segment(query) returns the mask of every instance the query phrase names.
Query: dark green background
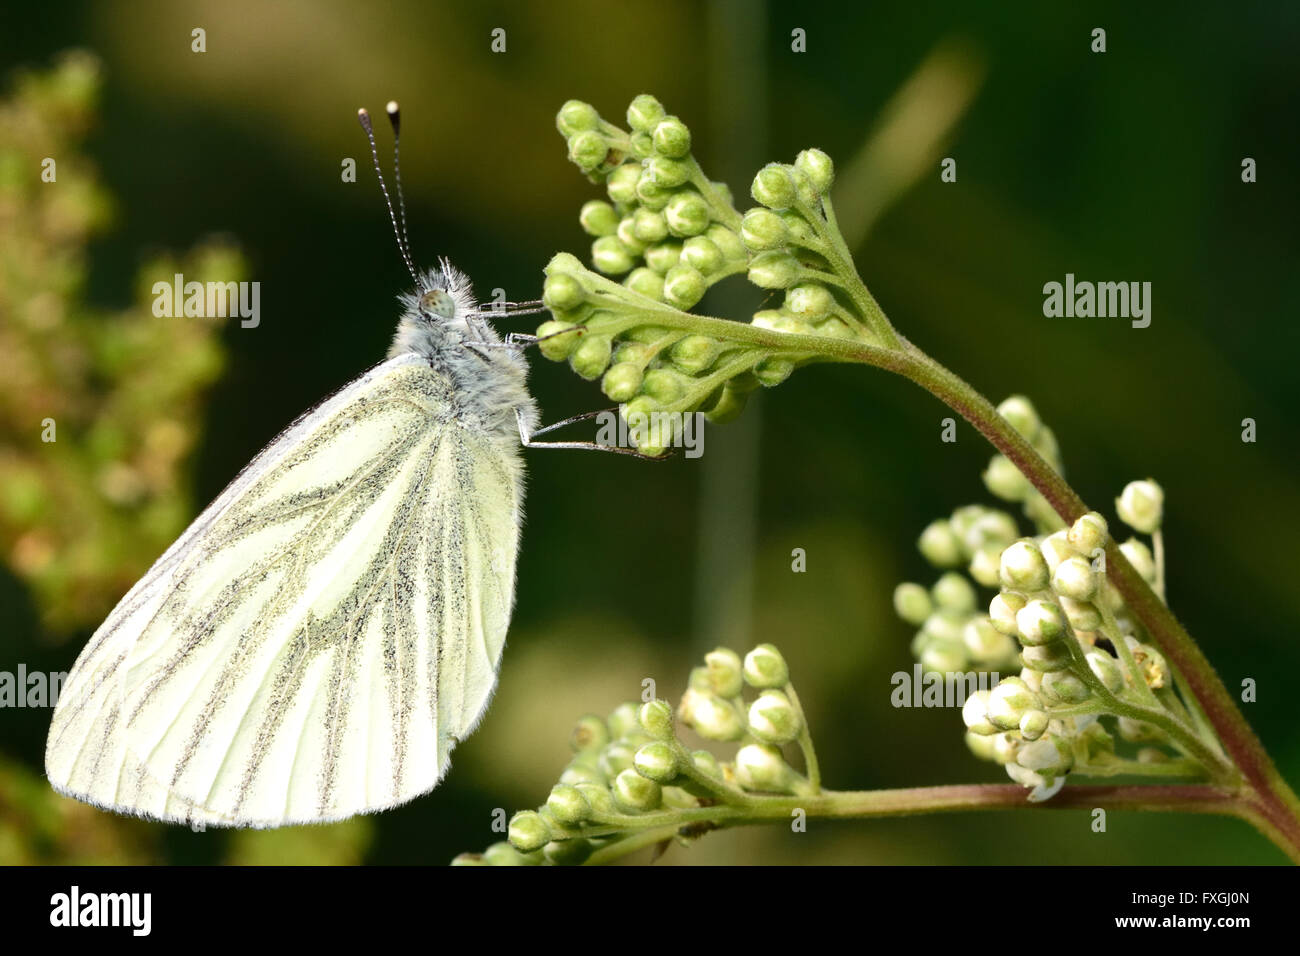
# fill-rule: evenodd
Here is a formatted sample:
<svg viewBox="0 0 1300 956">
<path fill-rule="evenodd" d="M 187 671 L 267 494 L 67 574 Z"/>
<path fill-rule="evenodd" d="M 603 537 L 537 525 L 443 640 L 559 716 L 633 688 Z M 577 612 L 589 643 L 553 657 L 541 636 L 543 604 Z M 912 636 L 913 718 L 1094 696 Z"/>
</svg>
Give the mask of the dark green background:
<svg viewBox="0 0 1300 956">
<path fill-rule="evenodd" d="M 103 57 L 108 85 L 90 152 L 120 204 L 116 228 L 92 248 L 92 299 L 124 304 L 144 249 L 186 247 L 214 232 L 236 237 L 262 286 L 262 327 L 226 331 L 230 370 L 210 398 L 205 439 L 193 464 L 205 502 L 294 415 L 384 355 L 405 282 L 353 112 L 401 99 L 412 243 L 422 262 L 445 254 L 474 278 L 481 295 L 500 285 L 515 299 L 539 295 L 542 265 L 559 249 L 587 254 L 575 213 L 596 192 L 566 159 L 552 116 L 565 98 L 585 98 L 617 122 L 634 93 L 653 92 L 690 125 L 705 169 L 749 169 L 815 144 L 845 163 L 868 137 L 879 110 L 938 42 L 961 37 L 984 59 L 986 82 L 942 154 L 958 158 L 958 183 L 940 184 L 937 165 L 885 215 L 855 254 L 862 274 L 900 331 L 997 400 L 1016 390 L 1030 395 L 1060 439 L 1072 484 L 1109 515 L 1125 481 L 1152 475 L 1165 487 L 1170 601 L 1232 688 L 1254 677 L 1260 697 L 1246 712 L 1291 782 L 1300 781 L 1294 680 L 1299 663 L 1296 533 L 1297 93 L 1298 7 L 1292 4 L 1097 6 L 1086 12 L 1054 4 L 741 4 L 708 18 L 704 4 L 155 3 L 9 4 L 0 34 L 0 65 L 45 66 L 59 50 L 83 46 Z M 751 643 L 774 640 L 789 656 L 830 786 L 860 788 L 1003 779 L 966 753 L 956 713 L 891 709 L 889 674 L 910 668 L 908 628 L 893 617 L 888 600 L 897 580 L 933 578 L 912 544 L 927 521 L 969 501 L 991 502 L 978 479 L 990 451 L 964 423 L 955 446 L 938 441 L 943 406 L 911 385 L 870 369 L 810 367 L 762 399 Z M 713 429 L 702 460 L 648 464 L 605 454 L 529 452 L 531 475 L 517 610 L 496 702 L 437 792 L 375 819 L 366 862 L 440 862 L 491 842 L 490 812 L 538 804 L 564 763 L 569 720 L 636 696 L 645 675 L 674 699 L 708 637 L 692 633 L 704 596 L 696 577 L 702 469 L 729 450 Z M 1285 858 L 1244 824 L 1223 820 L 1111 813 L 1107 834 L 1092 834 L 1085 813 L 1026 813 L 824 824 L 804 836 L 759 829 L 713 835 L 671 862 L 1275 863 Z M 1041 285 L 1069 272 L 1083 279 L 1152 281 L 1153 325 L 1141 331 L 1120 320 L 1043 318 Z M 534 356 L 534 389 L 548 421 L 602 405 L 597 388 Z M 228 835 L 170 830 L 157 843 L 163 860 L 223 860 Z M 7 579 L 3 660 L 39 642 L 16 582 Z M 0 745 L 38 769 L 45 725 L 24 714 Z M 710 114 L 719 81 L 765 116 L 766 131 Z M 190 27 L 205 26 L 209 53 L 189 53 Z M 340 183 L 341 157 L 359 160 L 358 183 Z M 489 52 L 489 30 L 507 28 L 508 53 Z M 1092 27 L 1107 28 L 1108 53 L 1089 52 Z M 793 547 L 808 550 L 807 574 L 789 572 Z M 1241 183 L 1242 157 L 1257 159 L 1259 182 Z M 1241 443 L 1242 418 L 1257 419 L 1259 443 Z M 808 53 L 790 52 L 791 28 L 808 31 Z M 59 653 L 71 665 L 79 638 Z"/>
</svg>

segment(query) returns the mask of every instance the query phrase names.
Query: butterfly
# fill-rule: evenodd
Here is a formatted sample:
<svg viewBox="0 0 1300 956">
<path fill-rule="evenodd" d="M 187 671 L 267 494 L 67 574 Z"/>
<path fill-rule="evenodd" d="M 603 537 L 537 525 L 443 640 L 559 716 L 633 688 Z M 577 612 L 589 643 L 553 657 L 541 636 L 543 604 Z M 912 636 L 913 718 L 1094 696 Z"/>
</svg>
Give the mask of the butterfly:
<svg viewBox="0 0 1300 956">
<path fill-rule="evenodd" d="M 369 115 L 359 110 L 399 248 L 417 288 L 399 298 L 403 311 L 387 358 L 302 415 L 260 452 L 132 588 L 93 635 L 70 672 L 52 719 L 46 754 L 46 773 L 55 790 L 106 809 L 198 826 L 273 826 L 331 821 L 399 805 L 434 788 L 447 770 L 452 749 L 476 728 L 492 696 L 513 606 L 524 491 L 521 446 L 578 447 L 636 453 L 586 442 L 537 442 L 534 437 L 590 415 L 539 428 L 522 349 L 535 337 L 496 333 L 489 314 L 541 312 L 541 302 L 477 305 L 468 278 L 445 261 L 421 274 L 412 266 L 397 159 L 400 111 L 389 103 L 401 228 L 382 175 Z"/>
</svg>

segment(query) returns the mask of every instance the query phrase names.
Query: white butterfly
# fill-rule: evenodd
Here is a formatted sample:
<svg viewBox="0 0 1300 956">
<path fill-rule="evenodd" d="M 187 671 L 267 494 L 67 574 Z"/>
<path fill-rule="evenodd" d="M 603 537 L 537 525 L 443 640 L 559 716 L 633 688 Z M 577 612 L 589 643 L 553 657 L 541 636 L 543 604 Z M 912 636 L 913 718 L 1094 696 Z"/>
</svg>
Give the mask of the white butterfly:
<svg viewBox="0 0 1300 956">
<path fill-rule="evenodd" d="M 477 307 L 466 277 L 445 262 L 416 278 L 417 292 L 407 296 L 390 357 L 302 416 L 261 452 L 136 584 L 95 633 L 70 672 L 54 715 L 46 752 L 47 775 L 57 791 L 108 809 L 191 824 L 265 827 L 334 820 L 398 805 L 432 789 L 447 769 L 451 749 L 476 727 L 492 695 L 512 609 L 523 492 L 520 444 L 591 447 L 585 442 L 533 443 L 537 411 L 526 387 L 526 364 L 517 343 L 528 336 L 499 337 Z M 400 249 L 410 268 L 408 245 L 393 216 Z M 388 106 L 397 133 L 396 104 Z M 361 115 L 374 152 L 368 117 Z M 539 311 L 531 302 L 514 311 Z"/>
</svg>

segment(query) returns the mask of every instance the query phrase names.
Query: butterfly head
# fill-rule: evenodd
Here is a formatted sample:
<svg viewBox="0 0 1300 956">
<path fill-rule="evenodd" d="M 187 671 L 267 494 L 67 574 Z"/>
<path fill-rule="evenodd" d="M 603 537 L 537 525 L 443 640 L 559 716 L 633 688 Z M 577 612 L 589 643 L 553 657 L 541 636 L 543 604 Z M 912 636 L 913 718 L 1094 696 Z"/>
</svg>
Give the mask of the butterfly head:
<svg viewBox="0 0 1300 956">
<path fill-rule="evenodd" d="M 438 288 L 434 288 L 426 290 L 419 296 L 417 303 L 418 311 L 426 318 L 432 320 L 454 318 L 456 313 L 456 303 L 453 297 L 446 289 Z"/>
</svg>

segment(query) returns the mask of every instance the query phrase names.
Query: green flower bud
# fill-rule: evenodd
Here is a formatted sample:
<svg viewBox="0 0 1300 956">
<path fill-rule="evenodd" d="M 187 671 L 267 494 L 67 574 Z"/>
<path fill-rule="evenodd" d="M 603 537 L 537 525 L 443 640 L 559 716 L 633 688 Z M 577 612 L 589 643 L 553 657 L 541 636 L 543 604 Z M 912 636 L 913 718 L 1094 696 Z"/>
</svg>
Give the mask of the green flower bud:
<svg viewBox="0 0 1300 956">
<path fill-rule="evenodd" d="M 663 406 L 671 406 L 682 398 L 686 389 L 686 383 L 681 374 L 667 367 L 652 369 L 646 372 L 643 380 L 642 391 Z"/>
<path fill-rule="evenodd" d="M 970 732 L 982 736 L 989 736 L 999 733 L 999 728 L 990 720 L 987 710 L 989 698 L 991 692 L 986 690 L 978 690 L 968 697 L 963 705 L 962 712 L 963 722 Z"/>
<path fill-rule="evenodd" d="M 1043 672 L 1051 672 L 1065 669 L 1070 664 L 1070 654 L 1063 641 L 1042 645 L 1032 645 L 1024 647 L 1021 653 L 1021 660 L 1024 666 Z"/>
<path fill-rule="evenodd" d="M 1075 556 L 1062 561 L 1056 568 L 1052 576 L 1052 587 L 1059 595 L 1078 601 L 1088 601 L 1096 594 L 1098 586 L 1097 577 L 1089 560 L 1081 556 Z"/>
<path fill-rule="evenodd" d="M 628 124 L 635 131 L 649 133 L 666 117 L 666 112 L 659 100 L 649 94 L 641 94 L 634 98 L 629 106 L 626 116 Z"/>
<path fill-rule="evenodd" d="M 740 237 L 745 247 L 752 252 L 760 252 L 778 249 L 786 244 L 789 238 L 789 230 L 784 220 L 779 216 L 766 209 L 752 209 L 746 213 L 742 219 L 740 229 Z"/>
<path fill-rule="evenodd" d="M 1017 729 L 1024 713 L 1031 709 L 1041 709 L 1041 702 L 1036 693 L 1030 690 L 1023 681 L 1015 677 L 1007 677 L 989 692 L 984 704 L 986 719 L 999 730 L 1008 731 Z"/>
<path fill-rule="evenodd" d="M 641 342 L 624 340 L 616 343 L 613 359 L 615 363 L 627 362 L 643 367 L 655 356 L 656 350 Z"/>
<path fill-rule="evenodd" d="M 535 811 L 528 810 L 517 812 L 508 824 L 508 840 L 518 851 L 526 853 L 540 849 L 552 838 L 551 829 L 542 816 Z"/>
<path fill-rule="evenodd" d="M 753 687 L 761 689 L 784 687 L 789 681 L 789 673 L 787 664 L 778 649 L 771 644 L 764 643 L 757 646 L 746 655 L 743 664 L 744 679 Z"/>
<path fill-rule="evenodd" d="M 613 778 L 619 773 L 632 766 L 636 748 L 621 739 L 609 745 L 602 751 L 598 763 L 598 768 L 601 774 L 607 779 Z M 596 782 L 589 779 L 581 782 Z"/>
<path fill-rule="evenodd" d="M 630 205 L 637 202 L 636 188 L 641 176 L 641 168 L 639 163 L 626 163 L 615 168 L 606 179 L 606 190 L 611 200 L 624 205 Z"/>
<path fill-rule="evenodd" d="M 810 325 L 777 310 L 762 310 L 754 314 L 751 324 L 756 327 L 789 334 L 812 334 L 814 330 Z"/>
<path fill-rule="evenodd" d="M 988 618 L 978 614 L 970 619 L 963 630 L 963 642 L 967 650 L 975 661 L 983 663 L 1013 659 L 1017 648 L 1012 638 L 996 630 Z"/>
<path fill-rule="evenodd" d="M 779 747 L 767 744 L 750 744 L 743 747 L 737 752 L 735 760 L 735 773 L 737 781 L 744 789 L 754 791 L 787 792 L 795 776 L 794 771 L 785 761 Z"/>
<path fill-rule="evenodd" d="M 1138 762 L 1142 764 L 1152 764 L 1167 763 L 1170 759 L 1168 754 L 1163 751 L 1156 748 L 1148 747 L 1138 749 L 1135 756 Z"/>
<path fill-rule="evenodd" d="M 817 329 L 818 334 L 827 336 L 843 338 L 856 338 L 856 333 L 841 319 L 833 316 L 822 321 Z"/>
<path fill-rule="evenodd" d="M 834 177 L 834 169 L 832 159 L 824 152 L 816 148 L 805 150 L 799 153 L 794 164 L 795 168 L 807 176 L 815 190 L 821 194 L 827 193 L 832 185 Z"/>
<path fill-rule="evenodd" d="M 931 592 L 934 600 L 939 606 L 951 611 L 969 612 L 975 609 L 976 595 L 973 587 L 965 576 L 957 572 L 947 572 L 938 579 Z"/>
<path fill-rule="evenodd" d="M 675 235 L 698 235 L 706 230 L 714 215 L 703 197 L 693 190 L 673 196 L 663 210 L 664 219 L 668 219 L 668 229 Z"/>
<path fill-rule="evenodd" d="M 684 243 L 682 255 L 684 261 L 706 276 L 711 275 L 722 269 L 725 264 L 725 259 L 722 252 L 714 242 L 705 236 L 697 235 L 689 239 Z"/>
<path fill-rule="evenodd" d="M 1096 512 L 1089 512 L 1077 519 L 1067 533 L 1069 543 L 1082 555 L 1091 556 L 1096 549 L 1105 547 L 1109 539 L 1108 526 L 1105 518 Z"/>
<path fill-rule="evenodd" d="M 723 778 L 723 772 L 717 761 L 716 757 L 710 752 L 705 750 L 697 750 L 692 752 L 692 763 L 697 771 L 710 777 L 719 779 Z"/>
<path fill-rule="evenodd" d="M 1002 402 L 997 409 L 1000 415 L 1010 423 L 1014 429 L 1018 432 L 1028 441 L 1033 442 L 1043 424 L 1031 401 L 1027 397 L 1015 395 L 1010 397 Z"/>
<path fill-rule="evenodd" d="M 792 741 L 799 735 L 802 725 L 798 714 L 786 693 L 775 689 L 763 690 L 760 695 L 750 706 L 748 712 L 748 727 L 751 734 L 762 742 L 779 745 Z"/>
<path fill-rule="evenodd" d="M 1084 655 L 1091 671 L 1108 691 L 1115 693 L 1119 692 L 1124 684 L 1123 674 L 1115 658 L 1102 650 L 1093 650 Z"/>
<path fill-rule="evenodd" d="M 1065 619 L 1058 605 L 1047 601 L 1035 599 L 1030 601 L 1017 614 L 1016 620 L 1018 632 L 1023 643 L 1030 646 L 1040 646 L 1055 642 L 1065 634 Z"/>
<path fill-rule="evenodd" d="M 661 276 L 665 276 L 680 260 L 683 245 L 675 240 L 648 247 L 645 252 L 645 260 L 648 267 Z"/>
<path fill-rule="evenodd" d="M 777 357 L 769 357 L 763 359 L 754 366 L 753 373 L 764 387 L 773 387 L 782 383 L 791 375 L 795 367 L 793 361 Z"/>
<path fill-rule="evenodd" d="M 982 477 L 988 490 L 998 497 L 1008 501 L 1021 501 L 1032 487 L 1014 463 L 1004 456 L 999 454 L 992 457 Z"/>
<path fill-rule="evenodd" d="M 537 330 L 539 352 L 550 361 L 563 361 L 571 355 L 584 336 L 581 327 L 568 322 L 556 321 L 548 321 L 541 324 Z"/>
<path fill-rule="evenodd" d="M 632 215 L 630 230 L 634 238 L 643 244 L 653 244 L 664 240 L 668 234 L 668 224 L 663 214 L 639 206 Z"/>
<path fill-rule="evenodd" d="M 1019 766 L 1036 773 L 1056 775 L 1068 771 L 1073 765 L 1073 752 L 1068 740 L 1049 733 L 1036 741 L 1027 743 L 1020 747 L 1016 756 L 1016 761 Z"/>
<path fill-rule="evenodd" d="M 1131 538 L 1119 546 L 1119 549 L 1134 568 L 1148 583 L 1155 583 L 1157 576 L 1156 568 L 1152 552 L 1144 543 L 1135 538 Z"/>
<path fill-rule="evenodd" d="M 669 116 L 655 126 L 651 135 L 655 151 L 663 156 L 675 159 L 683 158 L 689 154 L 691 146 L 691 135 L 688 128 L 676 116 Z"/>
<path fill-rule="evenodd" d="M 999 587 L 1001 583 L 1000 577 L 1001 555 L 1004 548 L 1000 545 L 986 545 L 975 550 L 968 565 L 968 571 L 973 579 L 979 584 L 986 587 Z"/>
<path fill-rule="evenodd" d="M 576 309 L 585 302 L 585 292 L 580 282 L 571 275 L 563 273 L 547 275 L 543 285 L 543 301 L 549 310 L 563 311 Z"/>
<path fill-rule="evenodd" d="M 570 735 L 570 747 L 576 753 L 596 751 L 608 744 L 610 739 L 609 730 L 602 719 L 594 715 L 586 715 L 576 723 Z"/>
<path fill-rule="evenodd" d="M 591 807 L 576 787 L 562 784 L 553 787 L 545 803 L 552 816 L 560 823 L 569 827 L 575 826 L 588 819 L 591 813 Z"/>
<path fill-rule="evenodd" d="M 690 375 L 698 374 L 713 366 L 722 348 L 716 340 L 703 335 L 688 335 L 673 345 L 670 354 L 671 360 L 678 369 Z"/>
<path fill-rule="evenodd" d="M 684 163 L 661 156 L 652 156 L 642 162 L 643 169 L 642 180 L 648 178 L 658 187 L 665 190 L 670 190 L 685 184 L 689 178 L 689 169 Z"/>
<path fill-rule="evenodd" d="M 787 288 L 797 282 L 802 272 L 802 268 L 798 260 L 788 252 L 778 251 L 761 252 L 751 260 L 748 272 L 749 281 L 761 288 L 778 289 Z"/>
<path fill-rule="evenodd" d="M 575 787 L 587 802 L 593 815 L 610 815 L 618 812 L 613 800 L 612 795 L 608 787 L 594 784 L 580 783 Z"/>
<path fill-rule="evenodd" d="M 705 231 L 705 236 L 717 246 L 727 261 L 735 262 L 744 261 L 747 257 L 746 247 L 738 233 L 720 223 L 714 223 Z"/>
<path fill-rule="evenodd" d="M 797 199 L 802 204 L 815 207 L 820 199 L 820 194 L 810 177 L 802 170 L 797 167 L 791 167 L 791 174 L 795 187 Z"/>
<path fill-rule="evenodd" d="M 602 200 L 590 200 L 584 204 L 580 212 L 579 220 L 584 231 L 593 236 L 600 237 L 614 234 L 619 223 L 618 215 L 610 204 Z"/>
<path fill-rule="evenodd" d="M 559 778 L 559 783 L 574 786 L 584 783 L 603 785 L 607 782 L 607 777 L 601 769 L 598 756 L 594 765 L 581 764 L 576 762 L 565 768 Z"/>
<path fill-rule="evenodd" d="M 636 704 L 627 702 L 620 705 L 607 717 L 606 721 L 611 737 L 616 740 L 622 738 L 639 727 L 638 709 Z"/>
<path fill-rule="evenodd" d="M 1024 595 L 1013 591 L 1004 591 L 995 596 L 990 602 L 989 613 L 992 624 L 999 632 L 1012 637 L 1018 637 L 1019 633 L 1016 616 L 1026 605 L 1027 599 Z"/>
<path fill-rule="evenodd" d="M 638 715 L 639 724 L 649 736 L 658 740 L 670 740 L 673 736 L 673 711 L 671 706 L 668 702 L 656 699 L 643 704 L 639 710 Z"/>
<path fill-rule="evenodd" d="M 591 172 L 597 169 L 605 160 L 609 152 L 608 144 L 600 133 L 590 130 L 575 133 L 568 141 L 570 160 L 585 172 Z"/>
<path fill-rule="evenodd" d="M 964 736 L 965 741 L 968 748 L 974 756 L 981 760 L 992 761 L 996 760 L 994 740 L 991 736 L 978 734 L 968 730 Z"/>
<path fill-rule="evenodd" d="M 648 133 L 634 132 L 629 136 L 630 153 L 638 160 L 645 161 L 653 156 L 653 142 L 651 137 Z"/>
<path fill-rule="evenodd" d="M 769 164 L 756 175 L 751 188 L 751 194 L 756 202 L 770 209 L 777 210 L 788 209 L 795 204 L 796 198 L 795 184 L 789 167 L 779 164 Z"/>
<path fill-rule="evenodd" d="M 671 745 L 665 740 L 657 740 L 646 744 L 636 751 L 634 762 L 634 769 L 641 777 L 660 783 L 665 783 L 673 779 L 678 775 L 679 767 L 676 753 Z"/>
<path fill-rule="evenodd" d="M 490 845 L 482 855 L 481 861 L 483 865 L 494 866 L 525 866 L 538 865 L 541 861 L 541 854 L 535 851 L 528 854 L 521 853 L 508 842 L 503 841 Z"/>
<path fill-rule="evenodd" d="M 1041 691 L 1044 697 L 1050 701 L 1068 704 L 1076 704 L 1088 699 L 1091 693 L 1085 682 L 1069 671 L 1063 670 L 1045 674 L 1042 680 Z"/>
<path fill-rule="evenodd" d="M 1027 591 L 1036 591 L 1044 589 L 1048 585 L 1049 575 L 1047 565 L 1042 553 L 1032 540 L 1021 540 L 1007 547 L 1002 553 L 1000 563 L 1000 580 L 1005 587 Z"/>
<path fill-rule="evenodd" d="M 626 769 L 618 774 L 611 789 L 615 805 L 624 811 L 634 813 L 645 812 L 656 809 L 661 803 L 662 793 L 660 784 L 640 774 L 634 769 Z"/>
<path fill-rule="evenodd" d="M 588 334 L 583 336 L 571 355 L 570 362 L 572 368 L 581 377 L 588 380 L 593 380 L 601 376 L 609 365 L 612 348 L 612 339 L 607 335 Z"/>
<path fill-rule="evenodd" d="M 629 400 L 639 392 L 643 377 L 642 369 L 639 365 L 632 363 L 618 363 L 612 365 L 603 377 L 601 385 L 602 390 L 607 397 L 616 402 L 625 402 Z"/>
<path fill-rule="evenodd" d="M 1060 605 L 1070 625 L 1076 632 L 1097 630 L 1102 624 L 1101 614 L 1093 603 L 1076 600 L 1062 596 L 1060 600 Z"/>
<path fill-rule="evenodd" d="M 743 410 L 750 393 L 733 388 L 731 382 L 723 387 L 717 401 L 705 411 L 706 420 L 714 424 L 727 424 L 737 419 Z"/>
<path fill-rule="evenodd" d="M 706 739 L 725 741 L 737 740 L 743 736 L 745 731 L 744 725 L 736 709 L 729 701 L 712 694 L 705 693 L 689 688 L 683 695 L 678 708 L 678 716 L 681 722 Z"/>
<path fill-rule="evenodd" d="M 616 231 L 616 235 L 626 251 L 633 257 L 639 256 L 645 251 L 646 243 L 636 237 L 634 229 L 635 220 L 633 215 L 628 215 L 619 222 Z"/>
<path fill-rule="evenodd" d="M 1122 521 L 1138 532 L 1149 534 L 1153 533 L 1161 527 L 1164 497 L 1162 488 L 1153 480 L 1149 480 L 1129 482 L 1116 502 L 1117 512 Z"/>
<path fill-rule="evenodd" d="M 896 587 L 893 598 L 895 611 L 901 619 L 912 625 L 920 625 L 930 614 L 933 609 L 931 599 L 925 588 L 915 583 L 902 583 Z"/>
<path fill-rule="evenodd" d="M 673 190 L 665 186 L 657 179 L 655 175 L 644 169 L 636 185 L 636 199 L 650 209 L 656 211 L 664 209 L 674 194 Z"/>
<path fill-rule="evenodd" d="M 933 566 L 944 568 L 954 567 L 962 563 L 963 557 L 960 541 L 947 521 L 941 519 L 933 522 L 924 529 L 918 541 L 918 547 L 923 557 Z"/>
<path fill-rule="evenodd" d="M 1019 727 L 1020 734 L 1026 741 L 1033 741 L 1039 739 L 1046 730 L 1050 722 L 1048 715 L 1042 710 L 1030 709 L 1022 715 Z"/>
<path fill-rule="evenodd" d="M 708 289 L 708 282 L 697 269 L 683 263 L 679 263 L 668 271 L 664 278 L 663 297 L 668 303 L 680 309 L 686 310 L 695 305 Z"/>
<path fill-rule="evenodd" d="M 557 130 L 566 137 L 571 137 L 578 132 L 597 129 L 600 122 L 599 114 L 594 107 L 587 103 L 576 100 L 568 100 L 558 111 L 556 120 Z"/>
<path fill-rule="evenodd" d="M 637 267 L 625 279 L 623 284 L 627 288 L 639 294 L 658 301 L 663 301 L 664 278 L 647 267 Z"/>
<path fill-rule="evenodd" d="M 617 275 L 629 271 L 634 265 L 633 255 L 617 236 L 605 236 L 595 240 L 592 245 L 592 263 L 597 270 L 608 275 Z"/>
<path fill-rule="evenodd" d="M 738 654 L 729 648 L 719 647 L 705 655 L 705 667 L 708 675 L 710 688 L 715 693 L 725 698 L 730 698 L 739 695 L 743 688 L 743 663 Z"/>
<path fill-rule="evenodd" d="M 582 864 L 591 854 L 594 848 L 589 840 L 581 838 L 572 838 L 559 841 L 548 842 L 543 849 L 543 855 L 548 862 L 556 866 L 577 866 Z"/>
<path fill-rule="evenodd" d="M 816 235 L 807 220 L 798 212 L 792 210 L 779 213 L 785 224 L 792 241 L 796 244 L 807 245 L 816 240 Z"/>
<path fill-rule="evenodd" d="M 784 307 L 787 311 L 805 320 L 814 322 L 829 316 L 836 305 L 835 297 L 825 286 L 818 283 L 803 283 L 787 290 L 785 298 Z"/>
</svg>

